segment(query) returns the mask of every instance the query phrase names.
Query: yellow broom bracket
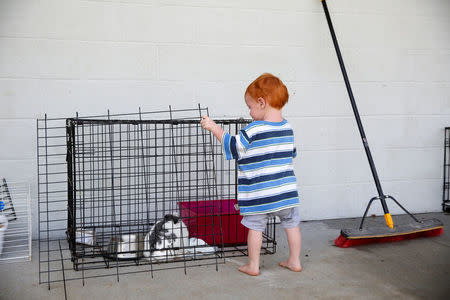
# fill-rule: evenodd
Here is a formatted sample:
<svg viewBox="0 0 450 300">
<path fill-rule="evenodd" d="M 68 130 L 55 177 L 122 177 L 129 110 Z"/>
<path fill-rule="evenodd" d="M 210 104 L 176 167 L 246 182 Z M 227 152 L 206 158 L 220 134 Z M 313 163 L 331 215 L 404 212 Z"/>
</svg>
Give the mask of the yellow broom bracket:
<svg viewBox="0 0 450 300">
<path fill-rule="evenodd" d="M 387 226 L 391 229 L 393 229 L 394 226 L 392 218 L 390 213 L 387 213 L 384 215 Z"/>
</svg>

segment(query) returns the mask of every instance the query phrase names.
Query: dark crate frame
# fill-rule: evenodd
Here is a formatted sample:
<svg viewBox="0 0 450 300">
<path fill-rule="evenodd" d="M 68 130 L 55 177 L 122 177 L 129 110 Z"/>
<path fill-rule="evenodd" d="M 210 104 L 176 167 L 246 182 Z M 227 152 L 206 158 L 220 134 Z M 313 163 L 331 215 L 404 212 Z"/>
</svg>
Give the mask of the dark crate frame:
<svg viewBox="0 0 450 300">
<path fill-rule="evenodd" d="M 77 114 L 74 118 L 37 119 L 38 200 L 39 228 L 39 282 L 48 284 L 49 289 L 51 283 L 72 280 L 82 280 L 83 284 L 87 278 L 109 276 L 116 276 L 118 281 L 121 275 L 133 273 L 149 272 L 153 275 L 155 271 L 177 268 L 186 270 L 191 267 L 206 265 L 215 265 L 218 271 L 218 264 L 225 263 L 225 257 L 247 256 L 247 245 L 241 241 L 234 244 L 223 244 L 215 245 L 217 250 L 213 257 L 199 257 L 154 262 L 150 261 L 112 259 L 105 258 L 101 250 L 75 243 L 75 231 L 77 219 L 77 201 L 80 191 L 76 188 L 80 181 L 76 176 L 77 158 L 74 152 L 77 126 L 82 124 L 89 126 L 96 124 L 103 126 L 151 126 L 170 128 L 192 127 L 196 132 L 194 139 L 201 136 L 201 155 L 204 159 L 202 167 L 204 178 L 197 178 L 197 184 L 203 180 L 203 195 L 195 200 L 204 200 L 237 199 L 237 167 L 235 161 L 225 161 L 220 143 L 209 133 L 201 129 L 199 122 L 202 115 L 208 115 L 208 109 L 200 107 L 195 109 L 173 110 L 170 106 L 168 111 L 141 112 L 124 114 L 109 114 L 100 116 L 82 117 Z M 276 252 L 275 229 L 275 219 L 271 218 L 264 233 L 261 254 L 272 254 Z M 237 134 L 239 130 L 246 126 L 251 121 L 244 119 L 220 119 L 215 121 L 231 134 Z M 156 146 L 164 150 L 175 136 L 164 136 L 167 144 Z M 182 157 L 184 153 L 168 148 L 172 153 L 167 157 Z M 193 182 L 182 177 L 178 183 L 188 186 Z M 220 225 L 220 230 L 238 230 L 238 228 L 222 228 L 222 221 Z M 156 217 L 152 222 L 148 222 L 146 230 L 156 221 Z M 170 198 L 175 189 L 170 189 L 168 198 Z M 211 191 L 209 195 L 205 194 L 207 190 Z M 145 132 L 138 132 L 142 137 Z M 194 189 L 200 189 L 196 185 Z M 167 168 L 169 163 L 165 162 Z M 104 250 L 105 241 L 102 246 Z"/>
<path fill-rule="evenodd" d="M 446 127 L 445 129 L 444 144 L 444 156 L 443 179 L 443 195 L 442 208 L 444 212 L 446 212 L 450 213 L 450 127 Z"/>
</svg>

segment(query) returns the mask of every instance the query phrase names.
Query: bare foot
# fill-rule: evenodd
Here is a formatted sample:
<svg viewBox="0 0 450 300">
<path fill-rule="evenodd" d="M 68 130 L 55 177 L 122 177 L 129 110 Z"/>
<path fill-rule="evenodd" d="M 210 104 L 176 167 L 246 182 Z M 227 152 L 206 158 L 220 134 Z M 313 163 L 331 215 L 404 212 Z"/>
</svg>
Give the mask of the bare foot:
<svg viewBox="0 0 450 300">
<path fill-rule="evenodd" d="M 302 271 L 302 267 L 299 263 L 298 265 L 294 264 L 289 264 L 288 261 L 283 261 L 279 263 L 279 266 L 286 268 L 294 272 L 300 272 Z"/>
<path fill-rule="evenodd" d="M 250 265 L 246 264 L 248 265 L 244 265 L 238 268 L 239 271 L 251 276 L 258 276 L 259 274 L 259 269 L 255 269 L 250 267 Z"/>
</svg>

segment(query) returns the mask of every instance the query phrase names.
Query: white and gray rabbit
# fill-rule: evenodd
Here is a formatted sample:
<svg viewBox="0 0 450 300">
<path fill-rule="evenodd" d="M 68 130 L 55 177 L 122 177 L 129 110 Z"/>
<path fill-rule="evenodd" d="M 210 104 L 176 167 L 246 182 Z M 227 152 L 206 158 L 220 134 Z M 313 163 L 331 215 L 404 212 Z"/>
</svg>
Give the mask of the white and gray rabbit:
<svg viewBox="0 0 450 300">
<path fill-rule="evenodd" d="M 178 216 L 170 215 L 165 215 L 165 217 L 154 225 L 146 236 L 144 242 L 144 258 L 159 260 L 170 260 L 183 255 L 185 248 L 189 246 L 189 233 L 186 226 Z"/>
</svg>

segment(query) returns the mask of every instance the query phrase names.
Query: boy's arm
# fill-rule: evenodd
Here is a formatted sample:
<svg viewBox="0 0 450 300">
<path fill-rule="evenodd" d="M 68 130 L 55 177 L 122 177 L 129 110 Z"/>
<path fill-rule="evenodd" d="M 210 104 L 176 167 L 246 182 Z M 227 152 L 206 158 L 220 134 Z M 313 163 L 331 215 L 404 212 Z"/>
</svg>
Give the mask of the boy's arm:
<svg viewBox="0 0 450 300">
<path fill-rule="evenodd" d="M 201 122 L 201 126 L 205 129 L 209 131 L 217 138 L 219 142 L 222 142 L 222 138 L 224 133 L 224 130 L 211 119 L 207 116 L 203 116 Z"/>
<path fill-rule="evenodd" d="M 201 126 L 212 133 L 222 145 L 223 153 L 226 160 L 238 159 L 242 158 L 247 149 L 249 148 L 250 140 L 244 130 L 240 130 L 239 134 L 235 136 L 231 136 L 230 134 L 225 132 L 223 129 L 207 116 L 203 116 L 201 122 Z"/>
</svg>

